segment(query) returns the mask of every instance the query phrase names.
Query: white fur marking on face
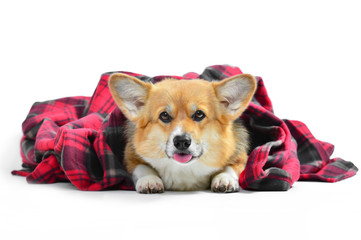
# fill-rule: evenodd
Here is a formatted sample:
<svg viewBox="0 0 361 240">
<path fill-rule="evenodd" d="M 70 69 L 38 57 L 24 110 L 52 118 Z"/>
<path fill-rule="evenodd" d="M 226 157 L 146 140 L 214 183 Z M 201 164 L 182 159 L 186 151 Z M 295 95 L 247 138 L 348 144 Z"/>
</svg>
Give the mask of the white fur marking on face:
<svg viewBox="0 0 361 240">
<path fill-rule="evenodd" d="M 171 137 L 170 138 L 174 137 L 172 138 L 176 137 L 175 136 L 184 134 L 184 132 L 182 130 L 182 126 L 180 125 L 178 125 L 173 131 L 171 134 Z"/>
</svg>

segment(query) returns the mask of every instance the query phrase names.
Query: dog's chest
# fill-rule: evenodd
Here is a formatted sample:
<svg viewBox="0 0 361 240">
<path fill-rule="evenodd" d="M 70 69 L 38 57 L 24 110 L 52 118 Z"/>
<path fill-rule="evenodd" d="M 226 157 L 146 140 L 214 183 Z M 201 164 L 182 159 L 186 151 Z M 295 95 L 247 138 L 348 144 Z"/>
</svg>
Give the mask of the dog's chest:
<svg viewBox="0 0 361 240">
<path fill-rule="evenodd" d="M 207 166 L 202 163 L 198 161 L 185 165 L 182 165 L 176 162 L 172 159 L 145 159 L 158 173 L 162 180 L 164 185 L 167 190 L 178 190 L 182 191 L 193 190 L 201 190 L 209 188 L 212 175 L 218 171 L 219 169 L 212 167 Z"/>
</svg>

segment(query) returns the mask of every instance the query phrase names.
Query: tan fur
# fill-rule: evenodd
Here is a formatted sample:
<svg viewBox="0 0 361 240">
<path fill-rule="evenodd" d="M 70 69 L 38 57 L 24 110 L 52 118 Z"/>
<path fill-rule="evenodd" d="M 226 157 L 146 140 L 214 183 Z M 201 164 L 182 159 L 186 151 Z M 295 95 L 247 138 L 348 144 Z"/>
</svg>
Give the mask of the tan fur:
<svg viewBox="0 0 361 240">
<path fill-rule="evenodd" d="M 129 121 L 126 128 L 128 140 L 125 151 L 125 165 L 128 172 L 132 173 L 139 164 L 151 166 L 144 158 L 151 159 L 162 159 L 168 157 L 164 149 L 170 135 L 177 126 L 182 126 L 182 130 L 192 136 L 193 141 L 200 143 L 206 143 L 206 148 L 202 155 L 197 161 L 221 171 L 227 166 L 231 166 L 238 177 L 243 170 L 247 161 L 248 141 L 247 131 L 239 121 L 235 121 L 247 106 L 253 95 L 256 86 L 254 78 L 250 75 L 242 75 L 246 82 L 245 86 L 250 88 L 242 101 L 238 103 L 230 103 L 229 100 L 234 93 L 229 92 L 230 96 L 223 96 L 229 94 L 222 89 L 228 84 L 233 84 L 237 76 L 218 82 L 209 82 L 202 80 L 181 80 L 167 79 L 153 85 L 123 74 L 113 74 L 109 81 L 110 90 L 116 102 Z M 147 92 L 139 98 L 132 98 L 128 96 L 131 92 L 122 94 L 118 93 L 122 82 L 129 81 L 125 86 L 135 86 L 140 93 Z M 158 118 L 162 111 L 166 111 L 174 118 L 170 123 L 164 123 Z M 202 121 L 196 122 L 191 117 L 196 110 L 202 110 L 206 116 Z M 134 103 L 134 108 L 126 102 Z"/>
</svg>

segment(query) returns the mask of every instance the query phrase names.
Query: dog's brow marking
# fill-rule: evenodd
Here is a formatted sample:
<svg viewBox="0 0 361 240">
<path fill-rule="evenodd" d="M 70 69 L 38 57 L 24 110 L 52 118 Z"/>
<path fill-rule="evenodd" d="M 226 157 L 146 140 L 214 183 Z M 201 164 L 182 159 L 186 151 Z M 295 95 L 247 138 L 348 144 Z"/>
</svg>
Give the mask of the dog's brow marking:
<svg viewBox="0 0 361 240">
<path fill-rule="evenodd" d="M 167 113 L 170 113 L 171 112 L 171 108 L 168 104 L 166 108 Z"/>
</svg>

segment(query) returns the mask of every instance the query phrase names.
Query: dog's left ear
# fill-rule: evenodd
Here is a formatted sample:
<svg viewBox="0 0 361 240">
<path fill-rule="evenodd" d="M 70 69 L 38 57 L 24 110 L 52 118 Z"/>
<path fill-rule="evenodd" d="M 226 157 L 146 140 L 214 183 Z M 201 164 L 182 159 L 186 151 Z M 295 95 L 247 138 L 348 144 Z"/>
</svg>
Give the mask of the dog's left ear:
<svg viewBox="0 0 361 240">
<path fill-rule="evenodd" d="M 108 84 L 111 93 L 115 101 L 123 113 L 129 120 L 133 121 L 137 120 L 144 107 L 150 90 L 153 84 L 143 82 L 136 78 L 125 74 L 119 73 L 115 73 L 110 76 Z"/>
<path fill-rule="evenodd" d="M 226 114 L 227 117 L 233 120 L 239 117 L 246 108 L 251 100 L 255 92 L 257 84 L 255 79 L 252 75 L 248 74 L 240 74 L 223 80 L 219 82 L 213 82 L 213 86 L 215 90 L 217 97 L 221 104 L 222 112 Z"/>
</svg>

